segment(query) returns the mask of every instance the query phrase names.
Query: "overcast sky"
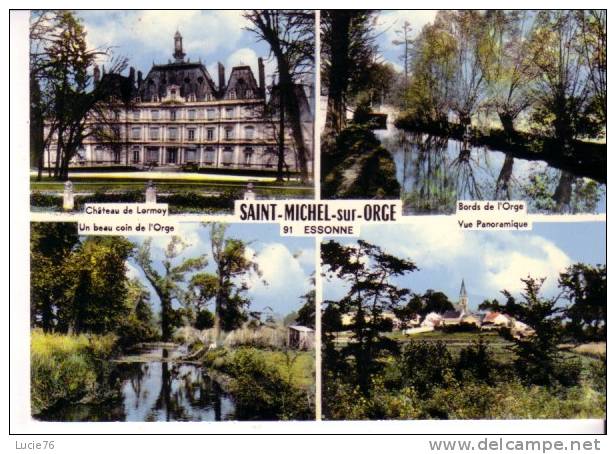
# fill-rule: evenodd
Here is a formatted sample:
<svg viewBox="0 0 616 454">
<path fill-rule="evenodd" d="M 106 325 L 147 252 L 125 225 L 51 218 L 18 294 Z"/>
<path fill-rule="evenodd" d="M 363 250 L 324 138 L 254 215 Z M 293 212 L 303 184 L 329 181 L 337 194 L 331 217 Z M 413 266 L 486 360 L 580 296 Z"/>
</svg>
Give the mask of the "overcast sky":
<svg viewBox="0 0 616 454">
<path fill-rule="evenodd" d="M 250 287 L 247 295 L 252 301 L 249 310 L 262 310 L 269 305 L 278 315 L 283 316 L 298 309 L 304 302 L 299 298 L 312 288 L 310 278 L 315 268 L 315 242 L 314 238 L 288 237 L 280 237 L 278 224 L 231 224 L 226 236 L 243 240 L 248 243 L 248 253 L 254 257 L 262 273 L 262 277 L 252 274 L 248 280 Z M 214 272 L 215 266 L 211 258 L 211 251 L 208 227 L 204 227 L 201 223 L 180 223 L 179 235 L 183 241 L 190 245 L 173 264 L 179 264 L 182 258 L 196 257 L 202 254 L 207 254 L 209 263 L 205 271 Z M 169 242 L 169 237 L 153 237 L 151 249 L 153 261 L 159 270 L 161 261 L 164 256 L 164 250 Z M 140 277 L 145 284 L 145 279 L 139 267 L 131 259 L 128 263 L 128 275 L 134 277 Z M 144 242 L 144 236 L 128 237 L 132 242 L 139 243 Z M 153 302 L 157 311 L 159 303 L 154 291 L 150 288 Z"/>
<path fill-rule="evenodd" d="M 111 47 L 114 55 L 128 58 L 130 66 L 142 71 L 145 78 L 153 63 L 164 64 L 173 58 L 174 46 L 173 36 L 179 30 L 183 38 L 183 47 L 187 57 L 194 63 L 200 59 L 206 66 L 215 83 L 218 83 L 216 65 L 219 61 L 225 65 L 227 80 L 231 67 L 242 64 L 251 66 L 257 78 L 257 58 L 262 56 L 265 60 L 269 54 L 269 47 L 264 42 L 257 42 L 256 35 L 244 29 L 248 24 L 240 11 L 76 11 L 86 27 L 88 47 L 105 49 Z M 268 84 L 275 66 L 273 62 L 266 60 L 266 76 Z"/>
<path fill-rule="evenodd" d="M 601 222 L 534 223 L 533 231 L 503 232 L 464 231 L 451 227 L 445 222 L 436 222 L 429 225 L 362 226 L 360 238 L 380 246 L 389 253 L 414 261 L 420 269 L 397 281 L 398 285 L 418 293 L 424 293 L 428 288 L 444 292 L 453 303 L 458 301 L 461 280 L 464 279 L 469 297 L 469 305 L 473 310 L 485 299 L 499 298 L 501 290 L 506 289 L 517 294 L 521 288 L 521 279 L 528 276 L 548 278 L 543 287 L 547 296 L 556 295 L 558 274 L 571 264 L 581 262 L 595 265 L 606 263 L 606 224 Z M 324 289 L 324 299 L 339 299 L 346 291 L 338 282 L 329 282 Z M 342 243 L 352 243 L 357 240 L 343 239 Z"/>
</svg>

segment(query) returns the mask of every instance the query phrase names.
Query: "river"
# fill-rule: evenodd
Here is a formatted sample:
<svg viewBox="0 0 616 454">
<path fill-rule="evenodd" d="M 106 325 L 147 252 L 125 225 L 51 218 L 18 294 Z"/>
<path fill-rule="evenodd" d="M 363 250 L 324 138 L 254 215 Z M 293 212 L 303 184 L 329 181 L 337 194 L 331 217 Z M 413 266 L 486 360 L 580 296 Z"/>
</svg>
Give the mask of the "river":
<svg viewBox="0 0 616 454">
<path fill-rule="evenodd" d="M 583 178 L 571 172 L 548 165 L 545 161 L 514 158 L 511 154 L 485 147 L 474 147 L 457 140 L 401 130 L 393 125 L 394 117 L 390 112 L 386 130 L 375 131 L 383 146 L 391 153 L 396 165 L 396 177 L 401 186 L 401 195 L 405 214 L 454 214 L 456 200 L 526 200 L 529 213 L 606 213 L 605 186 L 589 178 Z"/>
<path fill-rule="evenodd" d="M 210 377 L 200 365 L 177 362 L 179 351 L 175 349 L 157 348 L 150 348 L 107 364 L 106 383 L 100 383 L 99 397 L 95 402 L 59 404 L 37 416 L 38 420 L 51 421 L 216 421 L 233 419 L 235 407 L 232 398 L 222 390 L 219 384 Z"/>
</svg>

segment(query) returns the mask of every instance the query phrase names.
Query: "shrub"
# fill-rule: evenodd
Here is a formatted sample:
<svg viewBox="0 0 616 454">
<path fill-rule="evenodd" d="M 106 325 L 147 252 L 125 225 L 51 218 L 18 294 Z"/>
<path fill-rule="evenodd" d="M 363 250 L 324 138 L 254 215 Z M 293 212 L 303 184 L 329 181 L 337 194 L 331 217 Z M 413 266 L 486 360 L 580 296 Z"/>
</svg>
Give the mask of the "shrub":
<svg viewBox="0 0 616 454">
<path fill-rule="evenodd" d="M 230 384 L 230 392 L 234 399 L 236 406 L 236 418 L 242 420 L 250 419 L 265 420 L 308 420 L 314 418 L 313 404 L 307 391 L 302 390 L 283 378 L 275 368 L 267 364 L 263 358 L 258 355 L 256 350 L 249 348 L 244 348 L 236 351 L 227 367 L 227 371 L 233 378 Z"/>
<path fill-rule="evenodd" d="M 496 366 L 494 361 L 491 357 L 491 353 L 485 341 L 480 336 L 479 340 L 461 350 L 456 366 L 456 376 L 459 379 L 469 376 L 476 380 L 488 383 L 494 383 L 495 370 Z"/>
<path fill-rule="evenodd" d="M 434 342 L 418 341 L 412 341 L 407 344 L 402 353 L 401 364 L 403 383 L 407 386 L 414 387 L 421 397 L 429 394 L 434 387 L 442 386 L 449 382 L 453 376 L 453 360 L 444 342 L 440 341 Z"/>
</svg>

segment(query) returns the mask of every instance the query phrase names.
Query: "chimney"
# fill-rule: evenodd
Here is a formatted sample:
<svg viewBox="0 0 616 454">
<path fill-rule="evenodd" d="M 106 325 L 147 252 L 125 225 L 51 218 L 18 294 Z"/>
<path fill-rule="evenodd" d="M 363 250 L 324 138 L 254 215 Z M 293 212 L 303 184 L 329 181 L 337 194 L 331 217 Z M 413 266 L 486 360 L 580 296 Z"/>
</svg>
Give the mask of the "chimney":
<svg viewBox="0 0 616 454">
<path fill-rule="evenodd" d="M 137 87 L 140 88 L 142 84 L 143 80 L 142 76 L 142 72 L 141 71 L 137 71 Z"/>
<path fill-rule="evenodd" d="M 129 79 L 131 86 L 134 86 L 135 78 L 135 68 L 131 66 L 129 69 Z"/>
<path fill-rule="evenodd" d="M 261 96 L 265 98 L 265 93 L 266 89 L 265 84 L 265 76 L 263 60 L 260 56 L 258 59 L 258 67 L 259 87 L 261 92 Z"/>
<path fill-rule="evenodd" d="M 100 69 L 98 65 L 95 65 L 93 72 L 93 78 L 95 87 L 97 84 L 98 86 L 98 84 L 100 80 Z"/>
<path fill-rule="evenodd" d="M 225 70 L 224 65 L 222 65 L 219 61 L 218 64 L 218 74 L 219 84 L 218 82 L 219 87 L 218 87 L 220 92 L 224 91 L 225 83 Z"/>
</svg>

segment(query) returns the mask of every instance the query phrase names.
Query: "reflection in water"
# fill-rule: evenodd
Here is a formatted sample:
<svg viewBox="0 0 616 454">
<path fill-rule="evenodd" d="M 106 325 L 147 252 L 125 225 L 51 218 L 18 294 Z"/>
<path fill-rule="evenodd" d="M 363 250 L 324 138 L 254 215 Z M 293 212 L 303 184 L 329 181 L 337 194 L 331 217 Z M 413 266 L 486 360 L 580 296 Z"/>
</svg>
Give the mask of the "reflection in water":
<svg viewBox="0 0 616 454">
<path fill-rule="evenodd" d="M 530 212 L 558 213 L 605 212 L 605 186 L 586 178 L 581 178 L 569 172 L 550 167 L 543 161 L 533 161 L 515 158 L 507 153 L 491 150 L 486 147 L 475 147 L 457 140 L 434 136 L 427 134 L 402 131 L 388 123 L 388 130 L 376 132 L 384 147 L 390 151 L 397 166 L 397 178 L 402 188 L 402 196 L 406 213 L 454 213 L 456 200 L 526 200 Z"/>
<path fill-rule="evenodd" d="M 116 363 L 113 377 L 107 393 L 107 398 L 95 403 L 87 403 L 69 404 L 57 407 L 39 416 L 39 419 L 54 421 L 218 421 L 233 418 L 234 404 L 230 397 L 223 392 L 217 382 L 206 375 L 201 367 L 195 365 L 174 363 L 165 361 L 168 355 L 167 351 L 163 350 L 162 361 Z"/>
</svg>

